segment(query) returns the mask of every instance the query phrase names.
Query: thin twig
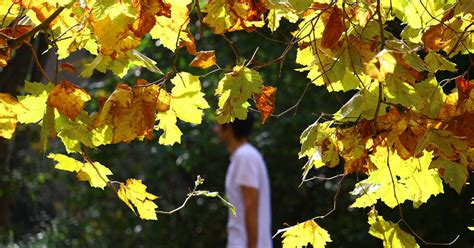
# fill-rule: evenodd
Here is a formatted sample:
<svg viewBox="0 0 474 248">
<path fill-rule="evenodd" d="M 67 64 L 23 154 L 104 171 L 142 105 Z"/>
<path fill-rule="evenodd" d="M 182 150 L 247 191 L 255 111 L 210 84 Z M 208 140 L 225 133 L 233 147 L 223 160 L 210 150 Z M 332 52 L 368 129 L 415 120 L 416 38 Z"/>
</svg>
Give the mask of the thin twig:
<svg viewBox="0 0 474 248">
<path fill-rule="evenodd" d="M 313 177 L 306 179 L 303 180 L 303 184 L 305 182 L 311 181 L 316 179 L 318 180 L 325 181 L 329 181 L 334 179 L 340 177 L 344 176 L 345 174 L 341 173 L 343 174 L 338 174 L 334 176 L 330 177 L 313 176 Z"/>
<path fill-rule="evenodd" d="M 379 30 L 381 38 L 381 49 L 382 51 L 385 47 L 385 42 L 384 29 L 382 19 L 381 9 L 380 0 L 377 0 L 376 11 L 377 17 L 378 15 Z M 378 131 L 377 118 L 379 113 L 382 100 L 382 98 L 383 90 L 382 92 L 383 87 L 382 83 L 378 80 L 378 87 L 379 85 L 378 92 L 378 99 L 375 112 L 373 117 L 375 129 Z"/>
<path fill-rule="evenodd" d="M 260 47 L 257 47 L 252 56 L 250 60 L 249 60 L 245 66 L 248 67 L 250 63 L 251 64 L 252 63 L 255 57 L 257 52 L 258 52 L 259 48 Z"/>
<path fill-rule="evenodd" d="M 333 198 L 333 208 L 325 214 L 320 216 L 318 216 L 311 218 L 311 220 L 322 219 L 326 218 L 328 216 L 333 213 L 336 209 L 337 203 L 337 199 L 341 189 L 342 183 L 345 177 L 345 175 L 338 181 L 336 192 Z M 288 230 L 294 227 L 295 226 L 291 226 L 286 228 L 280 229 L 271 237 L 274 238 L 279 234 Z"/>
<path fill-rule="evenodd" d="M 182 204 L 178 207 L 172 210 L 168 211 L 160 211 L 158 210 L 154 212 L 161 214 L 165 214 L 169 215 L 180 210 L 185 207 L 187 203 L 192 197 L 196 196 L 195 193 L 199 185 L 197 184 L 195 184 L 195 186 L 193 190 L 189 193 L 187 197 Z"/>
<path fill-rule="evenodd" d="M 30 49 L 32 53 L 35 63 L 39 69 L 43 76 L 48 82 L 52 82 L 50 78 L 48 76 L 38 59 L 35 49 L 29 42 L 25 41 L 24 40 L 24 44 L 26 44 Z"/>
<path fill-rule="evenodd" d="M 234 42 L 228 38 L 225 34 L 222 34 L 222 37 L 226 40 L 230 47 L 236 58 L 236 63 L 238 63 L 239 58 L 239 54 L 236 47 L 235 46 Z"/>
</svg>

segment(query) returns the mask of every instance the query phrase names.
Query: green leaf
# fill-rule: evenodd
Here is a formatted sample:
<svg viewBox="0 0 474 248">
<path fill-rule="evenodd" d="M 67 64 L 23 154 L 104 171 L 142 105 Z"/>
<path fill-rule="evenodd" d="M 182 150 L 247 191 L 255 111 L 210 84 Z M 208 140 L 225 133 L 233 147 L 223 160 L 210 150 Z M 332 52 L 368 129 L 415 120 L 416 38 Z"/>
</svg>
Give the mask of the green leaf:
<svg viewBox="0 0 474 248">
<path fill-rule="evenodd" d="M 465 165 L 445 159 L 446 158 L 439 157 L 431 163 L 430 168 L 438 168 L 438 171 L 440 171 L 441 176 L 446 183 L 447 183 L 460 194 L 463 187 L 466 183 L 469 175 L 469 172 Z"/>
<path fill-rule="evenodd" d="M 236 66 L 232 73 L 226 74 L 223 79 L 221 79 L 216 90 L 215 95 L 219 95 L 219 99 L 217 112 L 217 121 L 221 124 L 231 122 L 236 118 L 241 119 L 246 119 L 248 111 L 247 107 L 251 105 L 246 101 L 255 93 L 260 93 L 263 84 L 263 80 L 258 72 L 249 68 L 240 66 Z"/>
<path fill-rule="evenodd" d="M 420 95 L 424 102 L 424 107 L 420 111 L 429 117 L 433 118 L 437 118 L 441 109 L 443 106 L 446 99 L 446 95 L 434 76 L 432 76 L 421 82 L 414 85 L 416 92 Z"/>
<path fill-rule="evenodd" d="M 456 156 L 456 151 L 465 151 L 468 147 L 465 141 L 458 137 L 453 134 L 452 132 L 444 130 L 427 129 L 423 135 L 420 139 L 414 151 L 414 155 L 418 155 L 426 148 L 431 145 L 437 148 L 441 154 L 447 158 L 454 157 Z"/>
<path fill-rule="evenodd" d="M 18 115 L 17 118 L 20 123 L 26 124 L 33 123 L 37 123 L 42 120 L 44 115 L 46 111 L 48 94 L 51 89 L 52 89 L 53 85 L 49 83 L 48 84 L 25 82 L 25 90 L 28 94 L 24 96 L 19 96 L 18 99 L 21 104 L 29 110 Z"/>
<path fill-rule="evenodd" d="M 384 95 L 389 102 L 396 104 L 400 104 L 408 108 L 413 109 L 422 109 L 424 106 L 423 100 L 420 95 L 416 92 L 414 87 L 408 83 L 397 80 L 390 75 L 386 80 L 386 85 L 383 89 Z"/>
<path fill-rule="evenodd" d="M 375 113 L 378 100 L 378 93 L 379 87 L 377 83 L 372 83 L 366 86 L 368 87 L 362 89 L 357 93 L 338 110 L 334 115 L 334 120 L 342 122 L 353 122 L 360 118 L 371 120 L 374 118 Z M 386 113 L 386 104 L 382 103 L 379 110 L 379 115 L 382 115 Z"/>
<path fill-rule="evenodd" d="M 429 71 L 430 72 L 434 73 L 438 71 L 446 71 L 455 72 L 457 71 L 456 66 L 456 64 L 450 61 L 441 55 L 433 51 L 431 51 L 426 55 L 425 60 L 426 64 Z"/>
</svg>

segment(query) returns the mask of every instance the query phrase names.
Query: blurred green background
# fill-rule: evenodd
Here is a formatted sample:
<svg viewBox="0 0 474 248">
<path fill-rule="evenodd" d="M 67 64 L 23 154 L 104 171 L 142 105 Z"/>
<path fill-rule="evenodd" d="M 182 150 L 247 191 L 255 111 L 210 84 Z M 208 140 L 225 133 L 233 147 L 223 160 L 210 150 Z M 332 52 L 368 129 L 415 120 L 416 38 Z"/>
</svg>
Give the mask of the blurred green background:
<svg viewBox="0 0 474 248">
<path fill-rule="evenodd" d="M 0 246 L 97 247 L 119 246 L 128 247 L 224 247 L 226 239 L 225 229 L 227 210 L 216 198 L 193 198 L 184 209 L 172 215 L 160 215 L 158 221 L 142 221 L 109 189 L 103 191 L 76 180 L 73 174 L 53 169 L 53 164 L 39 149 L 39 126 L 19 126 L 12 140 L 0 140 Z M 212 109 L 216 109 L 217 101 L 214 90 L 223 73 L 218 72 L 201 79 L 206 98 L 213 108 L 206 110 L 202 125 L 191 126 L 181 122 L 177 123 L 183 132 L 182 142 L 171 147 L 158 145 L 157 139 L 150 141 L 135 141 L 128 144 L 109 145 L 90 152 L 91 158 L 109 167 L 114 173 L 113 180 L 124 181 L 128 178 L 142 179 L 152 193 L 161 197 L 156 201 L 162 211 L 170 210 L 179 206 L 193 187 L 196 176 L 200 175 L 206 180 L 201 188 L 224 193 L 225 174 L 229 161 L 227 152 L 213 134 L 214 116 Z M 251 141 L 264 155 L 270 176 L 272 195 L 272 232 L 322 214 L 332 210 L 337 181 L 310 181 L 299 187 L 304 161 L 298 159 L 300 133 L 322 113 L 334 113 L 353 93 L 328 93 L 324 88 L 310 85 L 307 93 L 298 108 L 279 118 L 270 118 L 266 124 L 257 127 Z M 469 206 L 472 187 L 465 188 L 460 196 L 446 185 L 444 194 L 432 199 L 415 212 L 410 203 L 403 204 L 405 217 L 419 235 L 432 242 L 447 242 L 460 235 L 454 247 L 472 247 L 474 241 L 466 226 L 472 225 L 473 209 Z M 328 247 L 381 247 L 381 242 L 368 234 L 367 210 L 347 208 L 353 200 L 348 193 L 364 175 L 352 175 L 345 178 L 338 198 L 336 211 L 318 223 L 330 233 L 333 241 Z M 296 72 L 295 57 L 297 51 L 294 47 L 289 53 L 279 73 L 279 64 L 271 65 L 260 70 L 265 84 L 278 87 L 275 113 L 280 113 L 295 104 L 309 82 L 303 73 Z M 294 26 L 284 22 L 279 32 L 271 33 L 264 28 L 257 33 L 235 32 L 227 35 L 234 41 L 241 57 L 249 59 L 257 47 L 256 62 L 263 62 L 276 58 L 284 51 L 285 45 L 267 40 L 264 36 L 285 41 Z M 20 93 L 24 80 L 40 81 L 40 74 L 33 65 L 29 51 L 24 47 L 18 50 L 9 65 L 0 72 L 0 92 Z M 146 69 L 134 68 L 122 81 L 109 74 L 95 74 L 93 78 L 83 79 L 77 83 L 89 91 L 93 98 L 110 95 L 118 81 L 133 85 L 137 77 L 153 81 L 162 76 L 149 73 Z M 213 35 L 205 29 L 200 37 L 197 20 L 193 20 L 192 31 L 196 36 L 198 50 L 216 50 L 218 64 L 223 68 L 233 68 L 236 59 L 224 37 Z M 165 74 L 172 66 L 173 54 L 151 39 L 145 38 L 139 50 L 156 61 Z M 214 68 L 205 71 L 188 67 L 192 57 L 182 48 L 176 68 L 201 76 Z M 397 222 L 399 212 L 380 204 L 379 211 L 385 218 Z M 314 170 L 309 175 L 330 176 L 343 172 L 342 165 L 338 168 Z M 63 145 L 54 140 L 47 151 L 64 152 Z M 38 38 L 35 43 L 39 55 L 47 46 Z M 85 107 L 90 111 L 97 111 L 97 102 L 92 101 Z M 275 247 L 279 247 L 282 239 L 278 236 L 274 239 Z M 48 63 L 48 55 L 43 55 L 43 62 Z"/>
</svg>

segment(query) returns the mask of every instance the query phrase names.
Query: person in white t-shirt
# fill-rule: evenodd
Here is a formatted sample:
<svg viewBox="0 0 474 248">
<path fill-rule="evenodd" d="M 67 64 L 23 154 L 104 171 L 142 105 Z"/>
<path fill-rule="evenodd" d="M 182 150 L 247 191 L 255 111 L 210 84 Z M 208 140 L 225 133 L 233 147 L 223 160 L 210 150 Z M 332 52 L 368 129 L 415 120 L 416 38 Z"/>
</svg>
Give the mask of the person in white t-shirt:
<svg viewBox="0 0 474 248">
<path fill-rule="evenodd" d="M 220 140 L 226 147 L 230 154 L 230 164 L 227 170 L 225 185 L 226 196 L 230 202 L 235 206 L 236 216 L 234 216 L 229 212 L 227 227 L 227 248 L 272 248 L 271 229 L 271 216 L 270 185 L 266 165 L 259 151 L 248 142 L 248 138 L 251 132 L 253 124 L 253 116 L 249 114 L 249 117 L 245 120 L 240 120 L 236 119 L 234 122 L 222 125 L 216 125 L 214 130 Z"/>
</svg>

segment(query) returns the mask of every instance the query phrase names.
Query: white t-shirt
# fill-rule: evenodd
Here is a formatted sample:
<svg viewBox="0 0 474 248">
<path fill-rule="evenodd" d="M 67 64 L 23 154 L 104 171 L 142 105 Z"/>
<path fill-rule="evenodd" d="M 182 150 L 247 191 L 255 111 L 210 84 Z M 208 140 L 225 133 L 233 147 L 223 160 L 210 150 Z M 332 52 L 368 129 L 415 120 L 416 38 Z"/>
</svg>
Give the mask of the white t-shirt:
<svg viewBox="0 0 474 248">
<path fill-rule="evenodd" d="M 235 205 L 236 217 L 229 211 L 227 226 L 227 235 L 228 233 L 227 244 L 227 248 L 243 248 L 247 246 L 247 235 L 245 223 L 245 209 L 242 196 L 241 186 L 251 187 L 257 189 L 259 193 L 258 216 L 258 225 L 257 248 L 272 248 L 271 229 L 271 213 L 270 190 L 268 175 L 264 160 L 259 152 L 253 146 L 248 143 L 244 143 L 231 155 L 231 162 L 227 170 L 225 186 L 226 190 L 226 195 L 230 203 Z"/>
</svg>

